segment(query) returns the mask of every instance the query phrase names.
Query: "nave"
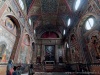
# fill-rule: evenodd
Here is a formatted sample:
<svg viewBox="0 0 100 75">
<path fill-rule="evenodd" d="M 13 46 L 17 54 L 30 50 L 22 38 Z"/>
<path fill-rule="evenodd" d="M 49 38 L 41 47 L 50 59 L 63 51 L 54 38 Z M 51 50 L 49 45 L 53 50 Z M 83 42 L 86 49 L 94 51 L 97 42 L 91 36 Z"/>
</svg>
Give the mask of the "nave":
<svg viewBox="0 0 100 75">
<path fill-rule="evenodd" d="M 100 75 L 100 0 L 0 0 L 0 75 L 14 75 L 14 73 L 19 73 L 18 75 L 27 73 L 30 75 L 44 75 L 57 75 L 61 74 L 70 75 Z"/>
</svg>

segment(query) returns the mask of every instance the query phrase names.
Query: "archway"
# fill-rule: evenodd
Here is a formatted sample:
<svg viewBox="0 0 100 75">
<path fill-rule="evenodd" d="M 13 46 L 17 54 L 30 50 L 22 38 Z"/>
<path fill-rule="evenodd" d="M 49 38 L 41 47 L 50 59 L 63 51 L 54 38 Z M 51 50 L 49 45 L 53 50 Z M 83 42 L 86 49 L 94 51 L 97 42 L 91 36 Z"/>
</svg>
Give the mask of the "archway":
<svg viewBox="0 0 100 75">
<path fill-rule="evenodd" d="M 15 32 L 16 36 L 15 43 L 14 43 L 12 51 L 10 58 L 10 59 L 14 60 L 15 58 L 16 52 L 18 45 L 20 39 L 21 31 L 20 25 L 18 21 L 14 16 L 10 15 L 6 16 L 9 18 L 10 18 L 16 27 L 16 34 Z"/>
<path fill-rule="evenodd" d="M 56 32 L 48 31 L 46 32 L 44 32 L 41 36 L 41 38 L 59 38 L 59 36 Z"/>
<path fill-rule="evenodd" d="M 18 63 L 22 63 L 29 64 L 31 61 L 31 57 L 32 57 L 30 43 L 30 38 L 28 34 L 25 34 L 23 37 L 20 50 L 18 56 Z"/>
<path fill-rule="evenodd" d="M 2 41 L 6 43 L 7 44 L 6 47 L 6 53 L 7 51 L 6 56 L 6 60 L 7 58 L 6 62 L 6 64 L 9 59 L 15 60 L 14 59 L 17 48 L 20 36 L 21 32 L 20 26 L 17 20 L 14 16 L 9 15 L 5 17 L 5 24 L 0 25 L 0 42 L 2 42 Z"/>
</svg>

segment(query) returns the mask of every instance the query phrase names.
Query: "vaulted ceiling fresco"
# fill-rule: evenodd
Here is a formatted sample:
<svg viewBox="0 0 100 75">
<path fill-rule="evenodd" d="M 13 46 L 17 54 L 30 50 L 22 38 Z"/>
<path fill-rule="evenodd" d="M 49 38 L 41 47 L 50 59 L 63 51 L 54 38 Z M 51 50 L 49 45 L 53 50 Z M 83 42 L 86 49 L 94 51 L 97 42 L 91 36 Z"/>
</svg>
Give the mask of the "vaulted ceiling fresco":
<svg viewBox="0 0 100 75">
<path fill-rule="evenodd" d="M 33 30 L 38 30 L 35 32 L 40 33 L 38 32 L 43 32 L 43 31 L 45 32 L 48 28 L 49 26 L 49 25 L 54 26 L 56 26 L 55 29 L 56 32 L 56 27 L 58 27 L 58 31 L 62 32 L 61 33 L 61 35 L 64 30 L 65 29 L 67 30 L 65 31 L 70 30 L 67 28 L 69 28 L 67 24 L 68 24 L 68 20 L 70 17 L 72 21 L 71 22 L 75 21 L 77 24 L 76 19 L 78 22 L 77 17 L 78 19 L 77 14 L 79 17 L 79 13 L 78 14 L 75 10 L 75 5 L 77 1 L 80 1 L 80 0 L 73 0 L 75 1 L 71 0 L 26 0 L 28 18 L 31 19 L 33 28 Z M 86 0 L 82 1 L 81 2 L 82 4 L 82 2 L 84 3 L 84 1 L 86 2 L 88 1 Z M 47 29 L 44 30 L 44 27 L 47 28 Z M 41 26 L 45 26 L 43 27 L 41 29 Z M 80 11 L 84 9 L 81 9 L 79 12 L 80 12 Z M 74 18 L 75 17 L 77 18 Z"/>
<path fill-rule="evenodd" d="M 27 7 L 27 9 L 29 9 L 32 2 L 32 0 L 25 0 Z"/>
<path fill-rule="evenodd" d="M 29 17 L 33 17 L 37 16 L 38 18 L 37 17 L 37 22 L 40 22 L 41 25 L 45 25 L 49 24 L 56 25 L 61 24 L 59 25 L 64 25 L 63 22 L 62 18 L 60 17 L 62 16 L 70 13 L 68 5 L 66 4 L 66 0 L 34 0 L 31 5 L 28 11 L 28 15 Z"/>
</svg>

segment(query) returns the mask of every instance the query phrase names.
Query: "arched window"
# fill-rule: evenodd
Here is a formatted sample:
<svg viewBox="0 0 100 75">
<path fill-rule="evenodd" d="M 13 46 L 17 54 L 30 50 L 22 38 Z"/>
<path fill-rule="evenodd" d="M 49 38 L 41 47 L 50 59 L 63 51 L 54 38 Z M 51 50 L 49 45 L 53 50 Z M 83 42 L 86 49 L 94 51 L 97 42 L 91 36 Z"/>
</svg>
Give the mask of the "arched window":
<svg viewBox="0 0 100 75">
<path fill-rule="evenodd" d="M 28 34 L 26 34 L 23 41 L 26 46 L 29 46 L 30 44 L 30 38 Z"/>
<path fill-rule="evenodd" d="M 75 6 L 75 11 L 78 10 L 79 6 L 80 6 L 81 0 L 76 0 L 75 4 L 74 8 Z"/>
<path fill-rule="evenodd" d="M 67 23 L 68 27 L 71 23 L 71 19 L 69 18 Z"/>
<path fill-rule="evenodd" d="M 64 28 L 63 35 L 65 35 L 66 34 L 66 30 Z"/>
<path fill-rule="evenodd" d="M 90 30 L 94 25 L 94 19 L 91 17 L 87 19 L 85 24 L 85 28 L 86 30 Z"/>
<path fill-rule="evenodd" d="M 31 19 L 29 17 L 29 23 L 31 26 L 32 22 Z"/>
<path fill-rule="evenodd" d="M 22 0 L 19 0 L 19 4 L 22 9 L 23 11 L 24 9 L 24 4 Z"/>
<path fill-rule="evenodd" d="M 69 44 L 67 42 L 67 48 L 69 48 Z"/>
<path fill-rule="evenodd" d="M 36 34 L 36 30 L 34 30 L 34 34 Z"/>
</svg>

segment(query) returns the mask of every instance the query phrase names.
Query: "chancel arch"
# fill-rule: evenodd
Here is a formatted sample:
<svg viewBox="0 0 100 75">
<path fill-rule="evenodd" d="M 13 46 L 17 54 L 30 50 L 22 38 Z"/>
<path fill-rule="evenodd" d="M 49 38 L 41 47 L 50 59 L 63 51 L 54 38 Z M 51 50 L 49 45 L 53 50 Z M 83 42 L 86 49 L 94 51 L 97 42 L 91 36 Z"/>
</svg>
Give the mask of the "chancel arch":
<svg viewBox="0 0 100 75">
<path fill-rule="evenodd" d="M 59 36 L 56 32 L 50 31 L 46 31 L 48 32 L 44 32 L 41 36 L 41 38 L 59 38 Z"/>
<path fill-rule="evenodd" d="M 35 49 L 36 59 L 34 57 L 34 61 L 35 59 L 37 64 L 38 63 L 44 63 L 42 62 L 46 63 L 49 62 L 53 63 L 57 62 L 61 63 L 65 61 L 63 61 L 64 59 L 64 50 L 62 45 L 61 42 L 62 35 L 61 34 L 59 31 L 48 31 L 50 30 L 42 32 L 39 34 L 38 34 L 37 38 L 38 36 L 37 41 L 36 39 L 34 46 L 35 44 Z"/>
<path fill-rule="evenodd" d="M 46 38 L 46 36 L 45 35 L 47 35 L 48 36 L 48 38 L 62 38 L 62 34 L 59 31 L 43 31 L 43 32 L 41 32 L 40 34 L 37 35 L 38 38 L 39 40 L 40 38 Z M 50 35 L 52 35 L 51 37 Z M 48 35 L 49 35 L 49 36 Z M 44 36 L 45 36 L 45 37 Z M 53 36 L 53 37 L 52 37 Z"/>
</svg>

